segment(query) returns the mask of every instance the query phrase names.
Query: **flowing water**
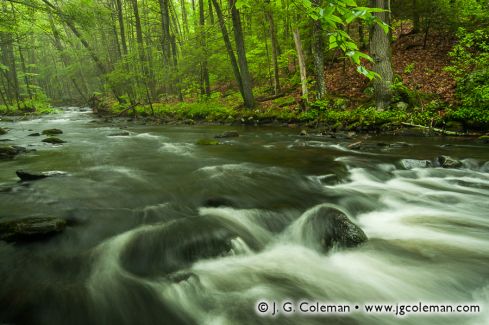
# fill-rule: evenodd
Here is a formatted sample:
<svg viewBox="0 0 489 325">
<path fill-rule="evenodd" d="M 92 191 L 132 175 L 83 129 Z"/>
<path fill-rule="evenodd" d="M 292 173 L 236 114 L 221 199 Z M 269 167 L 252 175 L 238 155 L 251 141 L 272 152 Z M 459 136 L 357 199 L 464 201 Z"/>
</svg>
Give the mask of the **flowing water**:
<svg viewBox="0 0 489 325">
<path fill-rule="evenodd" d="M 355 140 L 297 136 L 299 131 L 280 128 L 240 128 L 197 126 L 180 127 L 146 125 L 123 121 L 115 124 L 98 120 L 89 112 L 72 108 L 61 114 L 12 123 L 0 121 L 0 126 L 11 130 L 0 138 L 37 150 L 8 161 L 0 161 L 0 219 L 39 215 L 61 217 L 70 221 L 70 226 L 61 234 L 48 240 L 25 244 L 0 242 L 0 324 L 411 324 L 489 324 L 489 147 L 465 139 L 380 137 L 367 139 L 371 143 L 405 141 L 412 146 L 380 146 L 369 151 L 349 150 L 347 145 Z M 370 241 L 356 248 L 332 250 L 326 253 L 318 251 L 303 228 L 306 220 L 322 205 L 340 208 L 368 235 Z M 366 313 L 364 304 L 415 304 L 419 303 L 478 304 L 482 311 L 469 314 L 410 314 L 400 318 L 391 313 Z M 281 303 L 306 301 L 361 306 L 348 313 L 309 315 L 296 313 L 260 314 L 256 305 L 261 301 Z M 402 159 L 431 159 L 442 154 L 462 159 L 464 166 L 458 169 L 428 168 L 403 168 Z M 19 183 L 14 172 L 19 169 L 42 171 L 63 170 L 69 175 L 52 177 L 28 183 Z M 66 144 L 58 146 L 42 143 L 40 137 L 28 137 L 29 133 L 55 127 L 62 129 Z M 223 140 L 219 146 L 197 146 L 195 141 L 235 128 L 242 136 Z M 123 127 L 130 131 L 130 136 L 108 136 Z"/>
</svg>

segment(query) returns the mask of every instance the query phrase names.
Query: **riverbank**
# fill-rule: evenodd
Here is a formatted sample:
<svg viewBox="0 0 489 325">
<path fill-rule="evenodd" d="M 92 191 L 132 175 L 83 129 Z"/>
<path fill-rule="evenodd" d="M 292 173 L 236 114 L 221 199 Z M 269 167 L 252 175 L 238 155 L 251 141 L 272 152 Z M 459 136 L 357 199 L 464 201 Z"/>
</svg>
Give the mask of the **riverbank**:
<svg viewBox="0 0 489 325">
<path fill-rule="evenodd" d="M 154 103 L 150 105 L 137 105 L 133 107 L 105 99 L 97 99 L 92 102 L 92 108 L 95 113 L 102 116 L 142 118 L 154 121 L 161 124 L 214 124 L 237 125 L 267 125 L 317 129 L 332 132 L 340 131 L 366 133 L 398 133 L 406 129 L 419 129 L 423 134 L 468 135 L 485 135 L 489 130 L 489 112 L 471 119 L 467 119 L 466 114 L 462 118 L 459 110 L 452 108 L 442 108 L 440 103 L 434 102 L 422 107 L 410 107 L 402 102 L 397 103 L 391 110 L 379 111 L 373 107 L 365 106 L 359 106 L 355 108 L 349 108 L 347 100 L 339 99 L 310 103 L 306 109 L 300 98 L 290 95 L 259 102 L 255 109 L 246 109 L 235 104 L 241 102 L 234 96 L 203 101 L 167 103 Z"/>
</svg>

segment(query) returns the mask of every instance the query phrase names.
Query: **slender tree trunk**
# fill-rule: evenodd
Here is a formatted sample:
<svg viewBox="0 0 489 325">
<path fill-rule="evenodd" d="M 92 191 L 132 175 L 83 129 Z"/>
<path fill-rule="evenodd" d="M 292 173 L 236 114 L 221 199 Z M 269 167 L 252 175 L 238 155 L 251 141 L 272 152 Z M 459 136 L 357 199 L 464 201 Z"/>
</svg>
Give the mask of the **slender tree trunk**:
<svg viewBox="0 0 489 325">
<path fill-rule="evenodd" d="M 271 43 L 272 45 L 272 60 L 274 71 L 274 79 L 273 77 L 274 85 L 274 94 L 277 95 L 281 92 L 280 85 L 279 73 L 278 58 L 279 54 L 278 49 L 278 43 L 274 19 L 272 11 L 270 7 L 270 1 L 268 0 L 266 2 L 267 7 L 266 12 L 267 19 L 269 23 Z"/>
<path fill-rule="evenodd" d="M 323 29 L 320 21 L 315 19 L 312 23 L 312 49 L 314 68 L 316 78 L 317 94 L 317 98 L 320 99 L 324 98 L 326 94 L 326 87 L 324 75 L 324 50 Z M 319 7 L 321 6 L 321 0 L 313 0 L 314 4 Z"/>
<path fill-rule="evenodd" d="M 412 11 L 413 29 L 413 33 L 418 33 L 420 30 L 420 20 L 417 3 L 417 0 L 412 0 Z"/>
<path fill-rule="evenodd" d="M 255 102 L 252 90 L 252 81 L 251 76 L 249 72 L 247 60 L 241 21 L 240 14 L 236 7 L 236 0 L 229 0 L 231 11 L 235 40 L 239 66 L 242 82 L 244 97 L 244 103 L 245 107 L 251 108 L 255 106 Z"/>
<path fill-rule="evenodd" d="M 116 4 L 117 12 L 119 27 L 119 32 L 121 40 L 122 52 L 123 56 L 128 54 L 126 37 L 125 26 L 124 27 L 123 11 L 122 0 L 116 0 Z"/>
<path fill-rule="evenodd" d="M 159 0 L 160 9 L 161 17 L 162 39 L 162 47 L 164 63 L 167 65 L 171 64 L 171 47 L 170 28 L 169 7 L 168 0 Z"/>
<path fill-rule="evenodd" d="M 221 9 L 220 5 L 218 4 L 217 0 L 211 0 L 214 6 L 223 38 L 225 45 L 232 67 L 232 69 L 242 97 L 244 100 L 245 96 L 241 76 L 238 65 L 232 46 L 227 29 Z"/>
<path fill-rule="evenodd" d="M 204 0 L 199 0 L 199 8 L 200 38 L 200 43 L 203 56 L 201 62 L 201 95 L 210 96 L 210 84 L 208 68 L 207 56 L 206 35 L 205 29 L 204 6 Z"/>
<path fill-rule="evenodd" d="M 24 80 L 26 88 L 27 93 L 29 98 L 32 99 L 33 97 L 32 90 L 31 92 L 31 87 L 25 61 L 22 49 L 20 45 L 18 47 L 19 56 L 21 64 L 22 71 L 24 75 Z"/>
<path fill-rule="evenodd" d="M 388 108 L 392 97 L 392 89 L 393 73 L 391 59 L 391 48 L 388 35 L 384 31 L 378 24 L 374 24 L 371 29 L 370 34 L 370 54 L 374 60 L 373 71 L 379 74 L 381 78 L 376 78 L 373 83 L 374 89 L 374 93 L 377 109 L 382 110 Z M 388 0 L 370 0 L 370 7 L 386 9 L 388 8 Z M 386 12 L 373 13 L 384 22 L 388 22 L 388 13 Z"/>
<path fill-rule="evenodd" d="M 187 12 L 186 5 L 186 1 L 184 0 L 180 0 L 181 8 L 182 19 L 183 25 L 183 31 L 184 35 L 189 35 L 188 17 Z"/>
<path fill-rule="evenodd" d="M 303 98 L 307 101 L 308 96 L 307 77 L 305 58 L 304 54 L 301 40 L 300 35 L 298 28 L 293 29 L 293 35 L 299 64 L 301 83 L 302 90 L 302 94 Z"/>
</svg>

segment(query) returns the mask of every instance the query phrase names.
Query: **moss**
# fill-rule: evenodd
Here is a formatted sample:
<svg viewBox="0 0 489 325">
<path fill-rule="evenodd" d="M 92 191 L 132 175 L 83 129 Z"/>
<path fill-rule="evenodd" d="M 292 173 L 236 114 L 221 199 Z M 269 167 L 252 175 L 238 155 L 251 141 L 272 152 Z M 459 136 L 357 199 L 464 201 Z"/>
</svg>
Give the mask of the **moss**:
<svg viewBox="0 0 489 325">
<path fill-rule="evenodd" d="M 197 145 L 218 145 L 221 143 L 218 140 L 214 139 L 201 139 L 196 142 Z"/>
</svg>

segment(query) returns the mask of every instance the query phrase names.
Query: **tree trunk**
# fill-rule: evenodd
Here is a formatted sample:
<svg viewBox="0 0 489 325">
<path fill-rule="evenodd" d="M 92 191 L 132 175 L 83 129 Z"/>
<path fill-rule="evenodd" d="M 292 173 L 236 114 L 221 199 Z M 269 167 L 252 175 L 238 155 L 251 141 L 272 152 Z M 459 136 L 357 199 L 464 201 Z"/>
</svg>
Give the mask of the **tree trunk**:
<svg viewBox="0 0 489 325">
<path fill-rule="evenodd" d="M 324 75 L 324 50 L 323 29 L 320 21 L 315 19 L 312 23 L 312 49 L 314 68 L 316 78 L 317 94 L 317 98 L 320 99 L 324 98 L 326 94 L 326 87 Z M 321 0 L 313 0 L 314 4 L 319 7 L 321 6 Z"/>
<path fill-rule="evenodd" d="M 307 101 L 308 97 L 307 76 L 305 60 L 302 44 L 298 28 L 295 28 L 293 31 L 294 42 L 295 44 L 299 65 L 301 82 L 302 92 L 302 97 Z"/>
<path fill-rule="evenodd" d="M 244 96 L 243 98 L 245 107 L 250 108 L 255 107 L 255 102 L 252 90 L 252 81 L 251 76 L 249 72 L 247 60 L 241 21 L 240 14 L 235 5 L 237 0 L 229 0 L 231 11 L 235 40 L 238 59 L 239 68 L 241 77 Z"/>
<path fill-rule="evenodd" d="M 418 33 L 420 30 L 420 20 L 417 3 L 417 0 L 412 0 L 412 11 L 413 29 L 413 33 Z"/>
<path fill-rule="evenodd" d="M 24 75 L 24 80 L 26 88 L 27 93 L 29 98 L 32 99 L 33 97 L 32 90 L 31 92 L 31 87 L 25 61 L 21 46 L 19 44 L 18 48 L 19 56 L 21 64 L 22 71 Z"/>
<path fill-rule="evenodd" d="M 204 0 L 199 0 L 199 8 L 200 38 L 200 43 L 203 56 L 201 62 L 201 95 L 210 96 L 210 84 L 207 60 L 206 34 L 205 29 L 204 6 Z"/>
<path fill-rule="evenodd" d="M 373 82 L 376 105 L 379 110 L 383 110 L 389 106 L 392 96 L 392 91 L 393 73 L 391 59 L 391 48 L 389 38 L 382 28 L 378 24 L 374 24 L 371 29 L 370 34 L 370 54 L 374 60 L 373 71 L 379 74 L 381 78 L 375 78 Z M 371 7 L 386 9 L 388 8 L 388 0 L 371 0 Z M 385 22 L 388 22 L 388 12 L 377 12 L 379 13 L 374 13 L 378 18 Z"/>
<path fill-rule="evenodd" d="M 217 0 L 211 0 L 214 6 L 223 38 L 225 45 L 232 67 L 233 72 L 240 92 L 244 101 L 245 96 L 241 76 L 238 65 L 232 46 L 222 12 Z"/>
<path fill-rule="evenodd" d="M 266 13 L 267 19 L 269 23 L 271 43 L 272 45 L 272 60 L 274 71 L 274 79 L 273 77 L 274 85 L 274 92 L 275 96 L 281 92 L 280 85 L 278 60 L 279 53 L 278 50 L 278 43 L 274 19 L 272 11 L 270 7 L 270 1 L 268 0 L 266 2 L 267 6 Z"/>
<path fill-rule="evenodd" d="M 116 0 L 116 4 L 117 12 L 119 27 L 119 32 L 121 40 L 122 52 L 123 56 L 128 54 L 126 38 L 124 22 L 123 17 L 123 13 L 122 0 Z"/>
<path fill-rule="evenodd" d="M 171 64 L 171 48 L 170 27 L 169 8 L 168 1 L 170 0 L 159 0 L 160 9 L 161 17 L 162 39 L 162 45 L 163 57 L 165 65 Z"/>
</svg>

